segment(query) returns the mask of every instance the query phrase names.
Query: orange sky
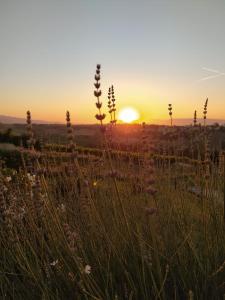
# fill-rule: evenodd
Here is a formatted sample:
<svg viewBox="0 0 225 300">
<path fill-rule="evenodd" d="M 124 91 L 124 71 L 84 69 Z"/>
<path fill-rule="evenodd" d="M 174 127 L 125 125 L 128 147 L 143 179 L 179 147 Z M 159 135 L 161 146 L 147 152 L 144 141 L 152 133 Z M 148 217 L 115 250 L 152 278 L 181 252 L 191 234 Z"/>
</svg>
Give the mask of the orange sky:
<svg viewBox="0 0 225 300">
<path fill-rule="evenodd" d="M 93 93 L 94 76 L 96 63 L 102 63 L 102 77 L 101 81 L 103 94 L 102 99 L 106 113 L 108 86 L 114 84 L 118 110 L 126 106 L 134 106 L 141 115 L 140 121 L 150 123 L 155 119 L 168 119 L 168 103 L 173 103 L 174 118 L 192 118 L 195 110 L 202 116 L 204 102 L 207 96 L 209 100 L 208 118 L 225 119 L 225 94 L 224 90 L 225 78 L 225 63 L 224 59 L 225 47 L 225 1 L 216 2 L 205 0 L 178 1 L 148 0 L 137 1 L 129 0 L 105 1 L 101 0 L 91 1 L 62 1 L 42 0 L 36 1 L 13 0 L 0 2 L 0 37 L 1 41 L 0 54 L 0 114 L 21 117 L 25 115 L 27 109 L 31 110 L 34 119 L 64 122 L 66 110 L 70 110 L 74 123 L 95 123 L 96 108 Z"/>
<path fill-rule="evenodd" d="M 206 98 L 209 94 L 208 118 L 212 118 L 225 119 L 225 104 L 222 93 L 215 89 L 210 90 L 208 83 L 197 88 L 195 83 L 186 86 L 180 82 L 176 83 L 149 81 L 142 79 L 140 81 L 130 79 L 129 82 L 120 80 L 115 85 L 115 91 L 117 111 L 127 106 L 133 107 L 140 113 L 140 122 L 144 121 L 150 123 L 156 119 L 168 119 L 168 103 L 173 103 L 173 114 L 174 118 L 192 118 L 194 110 L 196 109 L 199 117 L 202 117 L 203 106 Z M 23 117 L 28 109 L 32 112 L 33 119 L 54 121 L 59 122 L 64 122 L 65 118 L 65 110 L 70 110 L 73 119 L 75 123 L 96 123 L 94 116 L 97 111 L 95 105 L 95 98 L 93 95 L 93 78 L 91 83 L 86 82 L 87 89 L 77 89 L 76 86 L 63 86 L 47 87 L 43 89 L 36 87 L 16 87 L 1 90 L 1 99 L 4 100 L 1 104 L 1 114 L 9 115 L 19 117 Z M 102 88 L 103 92 L 101 99 L 103 103 L 103 110 L 107 115 L 107 88 L 103 78 Z M 203 92 L 208 89 L 208 94 Z"/>
</svg>

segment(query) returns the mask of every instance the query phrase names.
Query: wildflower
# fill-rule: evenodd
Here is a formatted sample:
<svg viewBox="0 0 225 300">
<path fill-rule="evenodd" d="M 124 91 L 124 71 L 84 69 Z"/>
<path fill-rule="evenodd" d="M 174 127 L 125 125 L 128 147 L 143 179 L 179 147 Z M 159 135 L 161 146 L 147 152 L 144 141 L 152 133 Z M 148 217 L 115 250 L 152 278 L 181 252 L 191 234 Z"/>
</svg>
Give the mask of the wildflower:
<svg viewBox="0 0 225 300">
<path fill-rule="evenodd" d="M 208 98 L 207 98 L 204 105 L 203 116 L 204 114 L 204 119 L 206 119 L 207 110 L 208 102 Z"/>
<path fill-rule="evenodd" d="M 117 121 L 116 118 L 115 111 L 116 113 L 116 107 L 115 100 L 116 102 L 114 94 L 114 88 L 112 84 L 111 89 L 111 97 L 112 103 L 111 108 L 110 112 L 111 110 L 111 118 L 112 116 L 111 121 L 111 123 L 115 125 Z"/>
<path fill-rule="evenodd" d="M 12 180 L 11 176 L 7 176 L 6 179 L 7 182 L 10 182 Z"/>
<path fill-rule="evenodd" d="M 63 205 L 62 203 L 60 207 L 62 212 L 65 212 L 66 210 L 64 203 Z"/>
<path fill-rule="evenodd" d="M 96 114 L 95 116 L 97 120 L 99 120 L 101 123 L 103 121 L 106 115 L 104 114 Z"/>
<path fill-rule="evenodd" d="M 172 104 L 168 104 L 168 108 L 170 119 L 171 127 L 173 125 L 172 114 Z"/>
<path fill-rule="evenodd" d="M 91 266 L 90 265 L 86 265 L 84 269 L 84 273 L 89 275 L 91 272 Z"/>
<path fill-rule="evenodd" d="M 99 64 L 97 64 L 96 69 L 95 77 L 94 77 L 96 81 L 94 84 L 96 90 L 94 90 L 94 95 L 97 99 L 96 106 L 98 110 L 98 114 L 95 115 L 95 117 L 99 122 L 100 120 L 101 127 L 103 127 L 103 120 L 104 120 L 106 116 L 105 114 L 101 112 L 102 104 L 99 99 L 99 98 L 102 94 L 101 90 L 100 89 L 100 73 L 101 65 Z"/>
<path fill-rule="evenodd" d="M 62 212 L 63 213 L 67 212 L 66 211 L 66 208 L 64 204 L 62 202 L 59 207 L 56 209 Z"/>
<path fill-rule="evenodd" d="M 28 180 L 30 181 L 31 185 L 31 186 L 35 186 L 36 179 L 36 175 L 34 175 L 36 174 L 32 175 L 29 173 L 27 173 Z"/>
<path fill-rule="evenodd" d="M 56 266 L 58 263 L 59 262 L 58 259 L 49 264 L 52 266 Z"/>
<path fill-rule="evenodd" d="M 27 131 L 28 139 L 27 143 L 30 150 L 34 150 L 34 146 L 35 142 L 34 135 L 32 128 L 31 114 L 30 111 L 27 111 Z"/>
<path fill-rule="evenodd" d="M 194 125 L 196 128 L 197 124 L 197 111 L 195 109 L 194 116 Z"/>
<path fill-rule="evenodd" d="M 74 143 L 74 138 L 73 129 L 71 124 L 70 113 L 68 110 L 66 113 L 66 120 L 67 132 L 68 146 L 70 153 L 71 151 L 71 156 L 75 158 L 77 157 L 77 149 L 75 141 Z"/>
<path fill-rule="evenodd" d="M 108 93 L 108 105 L 110 117 L 110 123 L 112 123 L 112 109 L 111 94 L 111 88 L 109 88 Z"/>
</svg>

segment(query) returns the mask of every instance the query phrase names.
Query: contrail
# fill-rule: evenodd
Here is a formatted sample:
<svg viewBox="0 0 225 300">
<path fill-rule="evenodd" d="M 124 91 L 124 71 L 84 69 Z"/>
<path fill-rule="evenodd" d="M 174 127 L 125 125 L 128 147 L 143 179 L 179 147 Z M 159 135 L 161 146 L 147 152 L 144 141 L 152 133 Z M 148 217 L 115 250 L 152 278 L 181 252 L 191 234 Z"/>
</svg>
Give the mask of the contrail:
<svg viewBox="0 0 225 300">
<path fill-rule="evenodd" d="M 225 74 L 216 74 L 218 75 L 213 75 L 206 77 L 200 79 L 199 81 L 203 81 L 216 78 L 219 77 L 224 76 Z"/>
<path fill-rule="evenodd" d="M 213 72 L 213 73 L 223 73 L 218 70 L 212 69 L 211 68 L 205 68 L 204 66 L 202 69 L 210 72 Z M 224 74 L 224 73 L 223 74 Z"/>
<path fill-rule="evenodd" d="M 221 72 L 217 70 L 209 68 L 204 67 L 201 69 L 209 72 L 214 73 L 214 75 L 209 76 L 201 78 L 199 81 L 203 81 L 216 78 L 219 77 L 224 76 L 225 74 L 224 72 Z"/>
</svg>

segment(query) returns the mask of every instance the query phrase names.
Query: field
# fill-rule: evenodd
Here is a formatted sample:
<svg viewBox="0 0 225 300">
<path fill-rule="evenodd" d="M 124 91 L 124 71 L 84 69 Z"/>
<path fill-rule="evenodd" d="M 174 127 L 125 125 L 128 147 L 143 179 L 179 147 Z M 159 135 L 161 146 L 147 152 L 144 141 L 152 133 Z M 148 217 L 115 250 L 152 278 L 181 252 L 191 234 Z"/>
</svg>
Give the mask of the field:
<svg viewBox="0 0 225 300">
<path fill-rule="evenodd" d="M 216 126 L 171 127 L 138 125 L 112 126 L 106 131 L 101 130 L 101 125 L 84 129 L 86 134 L 97 134 L 96 148 L 75 145 L 77 127 L 71 128 L 70 119 L 67 119 L 67 130 L 61 125 L 57 135 L 62 138 L 61 144 L 52 143 L 48 144 L 46 137 L 40 150 L 36 150 L 32 145 L 33 133 L 38 125 L 32 127 L 28 116 L 27 134 L 29 138 L 28 148 L 2 149 L 2 157 L 8 151 L 10 166 L 3 163 L 1 169 L 1 186 L 0 201 L 1 223 L 1 261 L 0 265 L 1 299 L 222 299 L 225 292 L 224 279 L 225 271 L 225 248 L 224 225 L 225 165 L 223 149 L 224 127 Z M 124 138 L 131 133 L 133 138 Z"/>
</svg>

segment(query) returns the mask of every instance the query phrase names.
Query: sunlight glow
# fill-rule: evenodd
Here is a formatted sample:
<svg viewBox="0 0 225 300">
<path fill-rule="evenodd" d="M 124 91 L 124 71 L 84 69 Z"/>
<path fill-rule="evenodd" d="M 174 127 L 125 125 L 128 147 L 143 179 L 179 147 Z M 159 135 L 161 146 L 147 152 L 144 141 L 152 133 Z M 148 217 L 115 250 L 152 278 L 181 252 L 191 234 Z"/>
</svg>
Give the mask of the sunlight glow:
<svg viewBox="0 0 225 300">
<path fill-rule="evenodd" d="M 139 119 L 140 116 L 137 110 L 131 107 L 126 107 L 119 111 L 118 118 L 120 120 L 124 122 L 125 123 L 130 123 Z"/>
</svg>

